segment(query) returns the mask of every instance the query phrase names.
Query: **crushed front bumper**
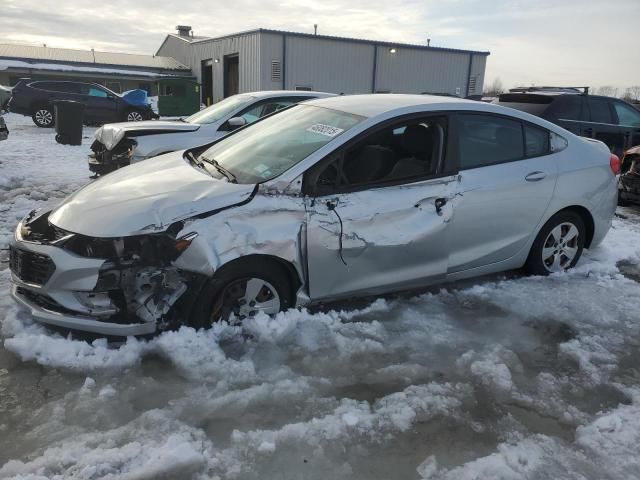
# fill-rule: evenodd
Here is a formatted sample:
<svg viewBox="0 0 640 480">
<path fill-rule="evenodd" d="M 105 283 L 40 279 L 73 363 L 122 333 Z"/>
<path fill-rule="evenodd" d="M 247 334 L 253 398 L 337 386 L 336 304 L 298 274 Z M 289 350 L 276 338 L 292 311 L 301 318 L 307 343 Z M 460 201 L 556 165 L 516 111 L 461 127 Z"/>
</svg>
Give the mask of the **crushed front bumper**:
<svg viewBox="0 0 640 480">
<path fill-rule="evenodd" d="M 88 164 L 90 171 L 98 175 L 104 175 L 130 164 L 136 144 L 133 140 L 123 139 L 111 150 L 108 150 L 104 144 L 97 140 L 94 141 L 91 147 L 93 153 L 88 156 Z"/>
<path fill-rule="evenodd" d="M 629 172 L 620 176 L 619 185 L 619 195 L 622 200 L 629 202 L 636 203 L 640 203 L 640 175 L 633 172 Z"/>
<path fill-rule="evenodd" d="M 35 320 L 41 323 L 56 327 L 110 336 L 148 335 L 156 331 L 156 321 L 144 321 L 138 318 L 120 319 L 113 307 L 100 300 L 102 294 L 93 290 L 97 284 L 101 268 L 106 260 L 80 256 L 54 245 L 23 240 L 21 235 L 22 221 L 17 228 L 14 239 L 10 245 L 11 295 L 19 304 L 29 310 Z M 89 297 L 96 296 L 95 301 Z"/>
<path fill-rule="evenodd" d="M 40 305 L 29 299 L 23 292 L 19 292 L 19 287 L 14 284 L 11 290 L 11 295 L 17 303 L 29 310 L 34 319 L 39 322 L 48 325 L 67 329 L 93 333 L 108 336 L 135 336 L 153 334 L 156 330 L 155 324 L 149 323 L 121 324 L 98 320 L 88 317 L 57 312 Z"/>
</svg>

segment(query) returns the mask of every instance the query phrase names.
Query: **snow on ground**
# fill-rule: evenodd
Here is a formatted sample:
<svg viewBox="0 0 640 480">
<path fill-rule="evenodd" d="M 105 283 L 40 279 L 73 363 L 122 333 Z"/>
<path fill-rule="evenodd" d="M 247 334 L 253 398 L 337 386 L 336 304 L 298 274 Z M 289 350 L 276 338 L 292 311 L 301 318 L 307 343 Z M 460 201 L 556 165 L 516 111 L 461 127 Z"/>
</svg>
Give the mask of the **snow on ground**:
<svg viewBox="0 0 640 480">
<path fill-rule="evenodd" d="M 574 271 L 543 278 L 528 278 L 512 273 L 436 287 L 421 294 L 406 294 L 373 301 L 366 306 L 338 305 L 335 310 L 285 312 L 272 319 L 258 316 L 242 328 L 219 324 L 206 332 L 184 327 L 146 342 L 133 339 L 116 346 L 99 340 L 91 344 L 56 335 L 31 322 L 9 299 L 6 263 L 0 264 L 0 330 L 5 341 L 0 349 L 0 478 L 30 479 L 97 478 L 349 479 L 621 479 L 640 478 L 640 283 L 640 213 L 626 207 L 603 245 L 589 252 Z M 6 116 L 11 135 L 0 147 L 0 248 L 4 248 L 18 219 L 36 205 L 56 202 L 88 180 L 86 157 L 92 131 L 87 128 L 83 147 L 57 146 L 51 131 L 37 129 L 27 117 Z"/>
</svg>

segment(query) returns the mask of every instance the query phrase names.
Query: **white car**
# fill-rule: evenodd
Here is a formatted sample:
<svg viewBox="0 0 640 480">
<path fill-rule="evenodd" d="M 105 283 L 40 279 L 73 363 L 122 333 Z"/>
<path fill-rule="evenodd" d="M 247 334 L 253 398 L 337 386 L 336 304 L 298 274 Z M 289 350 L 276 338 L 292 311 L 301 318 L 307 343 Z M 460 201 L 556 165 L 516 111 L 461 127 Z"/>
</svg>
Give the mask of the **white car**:
<svg viewBox="0 0 640 480">
<path fill-rule="evenodd" d="M 294 104 L 307 100 L 335 96 L 329 93 L 308 91 L 267 91 L 239 94 L 227 98 L 184 119 L 169 121 L 144 121 L 107 124 L 98 129 L 95 134 L 95 141 L 91 148 L 94 153 L 89 156 L 89 169 L 97 175 L 105 174 L 124 166 L 165 153 L 190 148 L 212 142 L 238 128 L 251 123 L 258 119 Z"/>
</svg>

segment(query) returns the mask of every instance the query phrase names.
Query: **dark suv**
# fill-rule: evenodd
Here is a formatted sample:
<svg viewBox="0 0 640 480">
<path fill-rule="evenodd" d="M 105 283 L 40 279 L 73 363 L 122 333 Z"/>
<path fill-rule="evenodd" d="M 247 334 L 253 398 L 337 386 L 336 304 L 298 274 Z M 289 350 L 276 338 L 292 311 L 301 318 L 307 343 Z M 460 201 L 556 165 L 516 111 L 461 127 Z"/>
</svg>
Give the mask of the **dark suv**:
<svg viewBox="0 0 640 480">
<path fill-rule="evenodd" d="M 588 88 L 532 87 L 511 89 L 509 93 L 501 94 L 493 103 L 523 111 L 541 117 L 578 135 L 597 139 L 607 144 L 612 152 L 622 158 L 625 151 L 633 146 L 640 145 L 640 112 L 630 104 L 616 98 L 588 94 Z"/>
<path fill-rule="evenodd" d="M 85 104 L 84 120 L 85 124 L 100 124 L 124 121 L 135 121 L 151 119 L 154 115 L 150 106 L 139 102 L 133 103 L 126 95 L 122 96 L 98 84 L 66 81 L 31 81 L 27 79 L 19 82 L 13 89 L 9 108 L 11 112 L 31 116 L 35 124 L 39 127 L 54 127 L 54 112 L 53 103 L 58 100 L 73 100 Z M 140 97 L 135 95 L 136 100 Z"/>
</svg>

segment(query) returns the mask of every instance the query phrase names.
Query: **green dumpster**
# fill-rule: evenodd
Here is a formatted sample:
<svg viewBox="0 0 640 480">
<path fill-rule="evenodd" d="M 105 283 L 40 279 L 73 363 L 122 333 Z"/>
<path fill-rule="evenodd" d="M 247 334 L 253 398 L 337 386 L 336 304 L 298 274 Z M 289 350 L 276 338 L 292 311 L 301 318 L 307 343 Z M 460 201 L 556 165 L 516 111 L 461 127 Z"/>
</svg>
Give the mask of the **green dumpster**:
<svg viewBox="0 0 640 480">
<path fill-rule="evenodd" d="M 200 86 L 194 79 L 176 78 L 159 79 L 158 113 L 162 116 L 181 116 L 190 115 L 200 110 Z"/>
</svg>

